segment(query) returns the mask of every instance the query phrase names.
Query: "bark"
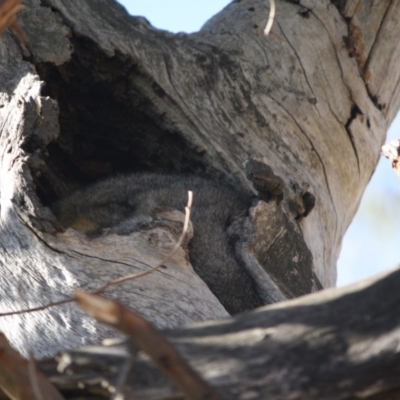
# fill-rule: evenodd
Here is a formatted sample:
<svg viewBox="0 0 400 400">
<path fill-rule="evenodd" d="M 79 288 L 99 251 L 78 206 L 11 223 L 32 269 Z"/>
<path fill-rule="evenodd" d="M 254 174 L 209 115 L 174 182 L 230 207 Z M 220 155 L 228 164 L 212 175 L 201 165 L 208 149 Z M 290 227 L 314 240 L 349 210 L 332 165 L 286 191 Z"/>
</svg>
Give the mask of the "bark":
<svg viewBox="0 0 400 400">
<path fill-rule="evenodd" d="M 122 8 L 111 0 L 90 0 L 80 3 L 58 0 L 28 0 L 19 21 L 29 40 L 26 47 L 9 31 L 0 39 L 0 181 L 1 185 L 0 260 L 2 295 L 0 313 L 28 308 L 69 297 L 74 286 L 91 290 L 117 277 L 148 268 L 164 258 L 179 234 L 180 223 L 165 217 L 157 228 L 124 238 L 111 235 L 91 240 L 72 230 L 62 232 L 48 206 L 53 201 L 75 189 L 112 174 L 144 170 L 203 174 L 239 186 L 252 188 L 242 164 L 250 156 L 262 158 L 285 183 L 283 202 L 258 202 L 242 225 L 236 250 L 264 294 L 266 304 L 306 294 L 335 284 L 336 264 L 342 240 L 376 164 L 386 131 L 400 105 L 399 34 L 400 5 L 396 2 L 322 1 L 277 1 L 277 13 L 271 35 L 262 35 L 268 16 L 268 1 L 240 0 L 231 3 L 194 35 L 174 34 L 154 29 L 145 19 L 128 16 Z M 310 297 L 298 317 L 301 324 L 312 327 L 309 335 L 291 328 L 275 331 L 287 339 L 287 350 L 269 343 L 266 348 L 244 344 L 238 353 L 224 345 L 223 329 L 227 325 L 240 343 L 248 329 L 249 340 L 272 321 L 294 320 L 298 309 L 289 303 L 226 322 L 210 324 L 210 335 L 203 340 L 218 353 L 220 365 L 226 364 L 234 380 L 214 381 L 229 397 L 235 394 L 226 390 L 225 382 L 240 392 L 245 377 L 250 387 L 274 360 L 277 368 L 269 394 L 284 393 L 284 378 L 290 376 L 288 388 L 300 388 L 303 375 L 315 382 L 312 373 L 297 374 L 296 363 L 289 355 L 293 348 L 299 362 L 315 366 L 325 352 L 336 369 L 335 357 L 350 357 L 343 342 L 350 343 L 364 331 L 372 338 L 378 328 L 385 344 L 387 335 L 397 340 L 395 316 L 389 329 L 377 316 L 375 303 L 368 303 L 374 323 L 363 325 L 364 302 L 353 310 L 348 296 L 338 291 L 336 316 L 330 324 L 324 300 Z M 111 295 L 132 306 L 162 329 L 227 316 L 226 311 L 190 267 L 184 245 L 165 269 L 111 291 Z M 26 351 L 26 341 L 39 357 L 50 355 L 63 348 L 96 342 L 112 333 L 82 314 L 73 304 L 34 313 L 1 317 L 1 328 L 19 350 Z M 310 193 L 316 198 L 315 207 L 308 215 L 304 194 Z M 312 336 L 320 343 L 315 360 L 308 348 Z M 356 350 L 368 361 L 374 361 L 374 355 L 362 346 Z M 230 350 L 240 361 L 237 376 L 229 359 Z M 194 339 L 203 328 L 187 328 Z M 212 371 L 208 357 L 199 369 Z M 354 301 L 365 301 L 354 287 Z M 256 354 L 261 356 L 254 365 L 248 360 Z M 389 301 L 395 301 L 394 292 L 388 290 Z M 319 327 L 334 326 L 329 334 Z M 396 350 L 388 347 L 390 356 L 396 357 Z M 256 392 L 254 398 L 262 398 L 264 391 Z M 382 280 L 378 285 L 390 285 L 390 280 Z M 315 377 L 322 386 L 323 378 L 316 373 Z M 349 331 L 344 321 L 355 325 Z M 384 389 L 393 384 L 389 377 Z M 315 309 L 307 304 L 316 301 Z"/>
<path fill-rule="evenodd" d="M 328 289 L 319 293 L 271 306 L 228 320 L 210 322 L 166 332 L 168 338 L 184 358 L 226 399 L 335 399 L 397 399 L 400 394 L 400 388 L 398 379 L 400 354 L 399 349 L 400 328 L 399 309 L 399 270 L 340 289 Z M 57 376 L 54 365 L 43 363 L 42 367 L 64 393 L 77 388 L 79 382 L 87 382 L 86 393 L 101 393 L 107 399 L 107 389 L 100 390 L 101 379 L 113 386 L 124 363 L 132 354 L 120 346 L 106 348 L 89 348 L 68 352 L 60 364 L 71 374 L 64 377 Z M 146 357 L 138 357 L 127 380 L 126 398 L 162 399 L 183 398 L 179 392 L 155 367 Z M 95 371 L 93 365 L 102 366 Z"/>
</svg>

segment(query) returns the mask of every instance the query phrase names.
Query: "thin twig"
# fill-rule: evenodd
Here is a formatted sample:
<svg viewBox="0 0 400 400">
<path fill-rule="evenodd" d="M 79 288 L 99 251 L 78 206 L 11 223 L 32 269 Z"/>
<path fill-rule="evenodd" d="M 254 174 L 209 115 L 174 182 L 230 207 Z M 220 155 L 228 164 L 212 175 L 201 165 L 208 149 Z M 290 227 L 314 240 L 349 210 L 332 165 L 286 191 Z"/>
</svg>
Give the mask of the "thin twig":
<svg viewBox="0 0 400 400">
<path fill-rule="evenodd" d="M 75 301 L 73 298 L 70 298 L 66 299 L 51 303 L 41 306 L 24 310 L 12 311 L 13 312 L 0 313 L 0 317 L 4 317 L 9 316 L 35 312 L 40 311 L 46 310 L 48 308 L 74 302 Z"/>
<path fill-rule="evenodd" d="M 29 381 L 27 385 L 30 383 L 30 387 L 34 395 L 35 400 L 44 400 L 44 399 L 40 390 L 36 374 L 36 368 L 35 361 L 31 347 L 28 339 L 26 334 L 27 330 L 23 328 L 24 321 L 21 319 L 20 321 L 21 327 L 20 331 L 22 332 L 22 341 L 25 348 L 27 352 L 27 369 Z M 25 292 L 22 289 L 21 285 L 19 285 L 18 290 L 19 295 L 22 302 L 25 302 L 26 300 Z"/>
<path fill-rule="evenodd" d="M 188 399 L 195 400 L 222 400 L 221 395 L 203 379 L 198 372 L 194 370 L 167 339 L 164 334 L 157 329 L 141 315 L 116 301 L 103 298 L 99 296 L 86 293 L 80 290 L 75 290 L 75 296 L 78 303 L 84 311 L 91 315 L 99 321 L 109 325 L 114 328 L 130 336 L 139 349 L 145 352 L 153 361 L 158 368 L 177 386 L 182 390 Z"/>
<path fill-rule="evenodd" d="M 113 395 L 112 394 L 111 400 L 123 400 L 124 398 L 123 392 L 131 370 L 138 353 L 138 349 L 133 350 L 131 355 L 122 365 L 119 370 L 117 380 L 116 378 L 115 391 Z"/>
<path fill-rule="evenodd" d="M 35 400 L 45 400 L 40 389 L 36 372 L 36 365 L 32 350 L 29 350 L 28 355 L 28 373 L 29 379 L 32 389 L 33 392 L 35 396 Z"/>
<path fill-rule="evenodd" d="M 14 31 L 22 43 L 26 46 L 26 37 L 24 32 L 21 27 L 17 24 L 16 15 L 25 7 L 20 4 L 22 0 L 5 0 L 0 6 L 0 36 L 6 28 L 9 27 L 14 30 Z"/>
<path fill-rule="evenodd" d="M 276 8 L 275 4 L 275 0 L 270 0 L 270 11 L 267 23 L 264 31 L 264 35 L 269 35 L 270 31 L 271 31 L 274 20 Z"/>
<path fill-rule="evenodd" d="M 185 208 L 185 216 L 184 225 L 180 236 L 174 247 L 168 255 L 159 263 L 157 265 L 146 271 L 118 278 L 89 293 L 96 295 L 102 293 L 111 286 L 121 284 L 125 282 L 143 277 L 152 273 L 168 262 L 175 254 L 181 245 L 186 235 L 189 226 L 191 209 L 193 200 L 193 192 L 188 190 L 188 200 L 187 205 Z M 30 309 L 8 312 L 4 313 L 0 313 L 0 317 L 4 317 L 9 316 L 35 312 L 45 310 L 51 307 L 59 306 L 65 304 L 75 302 L 75 298 L 69 298 Z"/>
</svg>

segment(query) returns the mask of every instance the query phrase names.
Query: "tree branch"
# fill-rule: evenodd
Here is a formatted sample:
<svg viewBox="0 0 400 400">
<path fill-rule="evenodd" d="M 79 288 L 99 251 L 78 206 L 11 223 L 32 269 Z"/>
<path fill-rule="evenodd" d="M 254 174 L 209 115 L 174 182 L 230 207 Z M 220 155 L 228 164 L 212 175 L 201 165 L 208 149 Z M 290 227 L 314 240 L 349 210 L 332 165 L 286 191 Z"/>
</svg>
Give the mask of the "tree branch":
<svg viewBox="0 0 400 400">
<path fill-rule="evenodd" d="M 374 398 L 385 399 L 385 392 L 400 390 L 398 378 L 400 371 L 400 293 L 398 289 L 400 282 L 400 271 L 396 270 L 342 289 L 331 289 L 288 302 L 270 306 L 229 320 L 199 324 L 166 332 L 168 338 L 180 353 L 213 387 L 217 388 L 225 399 L 242 399 L 251 393 L 253 399 L 331 399 Z M 161 379 L 151 363 L 142 358 L 137 360 L 128 380 L 127 397 L 132 396 L 149 399 L 164 399 L 177 394 L 167 381 Z M 79 374 L 90 374 L 92 357 L 97 357 L 102 350 L 98 347 L 92 356 L 90 348 L 86 352 L 74 351 L 67 353 L 71 360 L 69 371 L 74 371 L 74 355 L 81 361 Z M 74 375 L 64 378 L 65 384 L 74 379 Z M 86 359 L 87 369 L 82 369 L 82 359 Z"/>
</svg>

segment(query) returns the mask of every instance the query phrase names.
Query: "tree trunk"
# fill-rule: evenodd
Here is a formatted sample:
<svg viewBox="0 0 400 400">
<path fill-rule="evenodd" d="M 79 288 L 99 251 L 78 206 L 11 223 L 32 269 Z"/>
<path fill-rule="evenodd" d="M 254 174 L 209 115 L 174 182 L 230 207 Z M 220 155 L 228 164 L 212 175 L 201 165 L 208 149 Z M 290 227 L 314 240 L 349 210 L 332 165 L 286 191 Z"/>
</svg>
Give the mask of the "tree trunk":
<svg viewBox="0 0 400 400">
<path fill-rule="evenodd" d="M 268 1 L 240 0 L 232 2 L 194 35 L 174 34 L 154 29 L 145 19 L 128 16 L 122 7 L 110 0 L 90 0 L 80 3 L 58 0 L 28 0 L 19 21 L 29 40 L 26 46 L 8 31 L 0 38 L 0 181 L 1 185 L 0 258 L 2 296 L 0 313 L 40 306 L 70 296 L 73 288 L 94 289 L 120 276 L 149 269 L 169 253 L 179 235 L 183 215 L 178 212 L 163 217 L 156 228 L 127 236 L 107 235 L 92 239 L 72 229 L 63 231 L 48 206 L 57 199 L 102 177 L 120 173 L 148 171 L 205 175 L 241 188 L 253 190 L 242 163 L 251 156 L 265 161 L 284 182 L 283 201 L 257 202 L 241 225 L 241 238 L 235 250 L 246 266 L 266 304 L 307 294 L 336 284 L 336 263 L 344 234 L 355 213 L 361 197 L 375 167 L 386 132 L 400 105 L 399 35 L 400 3 L 388 1 L 277 1 L 277 12 L 270 36 L 262 34 L 269 14 Z M 308 372 L 296 374 L 298 364 L 317 366 L 322 353 L 328 357 L 326 371 L 340 371 L 335 357 L 344 357 L 352 380 L 351 357 L 344 349 L 355 348 L 368 363 L 374 356 L 368 347 L 356 347 L 354 332 L 363 332 L 384 342 L 383 348 L 395 359 L 398 352 L 386 342 L 387 335 L 398 341 L 396 313 L 388 326 L 376 316 L 363 326 L 363 312 L 378 316 L 378 306 L 366 302 L 356 287 L 353 294 L 316 294 L 305 300 L 297 318 L 298 307 L 288 303 L 241 317 L 228 323 L 233 335 L 249 329 L 249 339 L 271 323 L 285 343 L 277 347 L 275 339 L 234 344 L 231 353 L 241 361 L 236 373 L 228 359 L 231 348 L 224 348 L 224 323 L 209 326 L 208 348 L 221 349 L 219 360 L 233 380 L 212 380 L 230 398 L 246 398 L 245 382 L 268 389 L 256 390 L 253 398 L 277 397 L 294 392 L 314 398 L 324 397 L 322 376 Z M 108 293 L 136 309 L 160 328 L 171 328 L 194 322 L 227 317 L 227 312 L 189 265 L 186 243 L 165 267 L 145 277 L 117 287 Z M 1 329 L 19 350 L 27 352 L 26 342 L 39 358 L 114 335 L 70 304 L 33 313 L 0 317 Z M 373 386 L 369 394 L 378 391 L 378 374 L 370 374 L 368 382 L 358 387 L 330 377 L 332 388 L 340 383 L 340 395 L 333 391 L 325 398 L 341 398 Z M 305 195 L 315 196 L 315 208 L 309 213 Z M 206 356 L 199 369 L 211 373 L 211 362 Z M 281 378 L 259 377 L 266 372 L 288 378 L 288 389 Z M 396 385 L 388 371 L 383 389 Z M 370 286 L 384 288 L 392 283 L 388 278 Z M 195 338 L 204 328 L 200 326 L 186 330 Z M 388 286 L 387 295 L 395 305 L 395 292 Z M 291 328 L 291 324 L 304 324 L 306 331 Z M 327 318 L 330 303 L 337 318 Z M 309 352 L 310 337 L 319 344 Z M 352 309 L 349 298 L 362 302 Z M 197 353 L 188 346 L 189 359 Z M 325 296 L 338 297 L 326 304 Z M 254 364 L 248 360 L 260 353 Z M 297 359 L 289 357 L 293 348 Z"/>
</svg>

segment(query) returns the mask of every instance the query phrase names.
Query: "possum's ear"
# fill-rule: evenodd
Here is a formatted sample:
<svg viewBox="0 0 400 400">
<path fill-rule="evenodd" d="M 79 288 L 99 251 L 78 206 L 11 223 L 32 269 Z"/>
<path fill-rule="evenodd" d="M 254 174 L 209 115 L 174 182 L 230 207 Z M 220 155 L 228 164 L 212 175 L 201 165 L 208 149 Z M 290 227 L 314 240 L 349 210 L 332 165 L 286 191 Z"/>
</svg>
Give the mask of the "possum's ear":
<svg viewBox="0 0 400 400">
<path fill-rule="evenodd" d="M 271 167 L 270 167 L 262 160 L 255 158 L 249 158 L 243 163 L 246 173 L 246 177 L 252 182 L 254 187 L 257 191 L 260 199 L 265 201 L 269 201 L 272 199 L 276 199 L 279 203 L 283 198 L 285 187 L 284 181 L 279 176 L 275 175 Z"/>
</svg>

